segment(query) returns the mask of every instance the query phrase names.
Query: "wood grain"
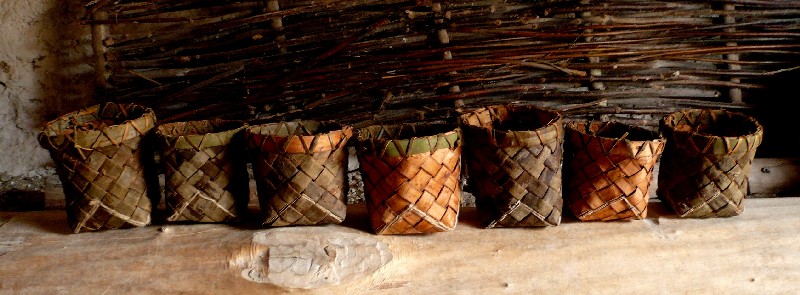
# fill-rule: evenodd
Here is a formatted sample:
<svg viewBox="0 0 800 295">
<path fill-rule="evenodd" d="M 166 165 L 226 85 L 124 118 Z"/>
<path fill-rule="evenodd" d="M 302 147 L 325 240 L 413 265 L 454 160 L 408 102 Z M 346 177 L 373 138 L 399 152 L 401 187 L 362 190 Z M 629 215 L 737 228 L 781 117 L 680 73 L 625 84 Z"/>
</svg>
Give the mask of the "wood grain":
<svg viewBox="0 0 800 295">
<path fill-rule="evenodd" d="M 792 194 L 800 191 L 800 158 L 756 158 L 753 162 L 750 173 L 750 190 L 752 194 Z"/>
<path fill-rule="evenodd" d="M 274 294 L 278 293 L 311 294 L 519 294 L 531 292 L 557 293 L 662 294 L 707 294 L 734 290 L 738 293 L 759 294 L 788 294 L 797 290 L 800 279 L 800 213 L 800 198 L 746 199 L 745 214 L 733 218 L 699 219 L 677 219 L 656 202 L 651 204 L 649 217 L 645 220 L 624 222 L 580 222 L 567 218 L 560 226 L 543 229 L 479 229 L 477 212 L 469 207 L 462 211 L 460 224 L 451 232 L 412 236 L 379 236 L 370 233 L 364 207 L 351 206 L 344 224 L 324 226 L 331 231 L 370 237 L 388 246 L 393 260 L 372 275 L 313 290 L 288 290 L 243 279 L 239 268 L 229 267 L 229 260 L 251 242 L 253 235 L 262 231 L 251 225 L 172 225 L 76 234 L 70 234 L 63 211 L 0 213 L 0 244 L 0 294 L 59 293 L 99 294 L 106 293 L 167 294 Z"/>
</svg>

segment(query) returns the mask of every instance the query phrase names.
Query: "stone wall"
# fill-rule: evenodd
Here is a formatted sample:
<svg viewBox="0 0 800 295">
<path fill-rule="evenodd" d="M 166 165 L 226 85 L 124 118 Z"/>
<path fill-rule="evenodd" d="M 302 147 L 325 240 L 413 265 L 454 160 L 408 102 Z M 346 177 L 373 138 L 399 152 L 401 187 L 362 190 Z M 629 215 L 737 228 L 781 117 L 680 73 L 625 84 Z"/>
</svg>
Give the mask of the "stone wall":
<svg viewBox="0 0 800 295">
<path fill-rule="evenodd" d="M 24 180 L 39 179 L 53 174 L 53 165 L 46 151 L 38 146 L 36 139 L 37 132 L 47 121 L 65 112 L 72 111 L 88 104 L 91 100 L 94 78 L 91 63 L 91 40 L 90 29 L 79 22 L 85 13 L 82 0 L 1 0 L 0 5 L 0 82 L 0 149 L 4 153 L 0 158 L 0 190 L 27 189 L 42 182 L 28 182 Z"/>
</svg>

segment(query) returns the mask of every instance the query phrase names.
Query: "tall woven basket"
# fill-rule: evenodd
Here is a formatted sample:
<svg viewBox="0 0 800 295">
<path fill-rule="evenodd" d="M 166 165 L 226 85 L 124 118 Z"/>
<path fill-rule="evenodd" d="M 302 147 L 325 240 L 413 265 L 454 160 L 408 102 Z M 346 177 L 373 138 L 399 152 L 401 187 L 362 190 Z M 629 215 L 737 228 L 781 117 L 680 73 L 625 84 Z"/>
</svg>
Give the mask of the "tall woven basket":
<svg viewBox="0 0 800 295">
<path fill-rule="evenodd" d="M 460 120 L 466 141 L 465 147 L 470 183 L 476 187 L 475 193 L 479 209 L 489 214 L 488 227 L 556 226 L 561 222 L 562 208 L 562 146 L 564 138 L 562 118 L 559 112 L 528 106 L 489 106 L 461 116 Z"/>
<path fill-rule="evenodd" d="M 642 219 L 646 217 L 649 198 L 649 187 L 652 180 L 652 173 L 660 156 L 664 149 L 665 140 L 656 132 L 617 122 L 606 122 L 590 121 L 588 122 L 571 122 L 566 125 L 565 161 L 566 199 L 571 212 L 582 221 Z"/>
<path fill-rule="evenodd" d="M 272 226 L 337 224 L 343 221 L 346 215 L 345 182 L 347 159 L 346 145 L 353 133 L 351 127 L 333 123 L 310 121 L 295 121 L 259 125 L 248 127 L 247 134 L 248 147 L 253 154 L 253 161 L 259 201 L 264 217 L 264 224 Z"/>
<path fill-rule="evenodd" d="M 167 221 L 214 222 L 227 222 L 240 218 L 246 209 L 249 196 L 248 177 L 246 166 L 244 131 L 246 124 L 239 121 L 203 120 L 171 123 L 158 126 L 156 130 L 160 141 L 161 160 L 165 173 L 165 202 L 168 212 Z"/>
<path fill-rule="evenodd" d="M 46 124 L 39 135 L 39 143 L 48 150 L 57 167 L 57 171 L 63 185 L 66 201 L 66 209 L 70 228 L 76 233 L 99 230 L 145 226 L 151 222 L 152 201 L 148 196 L 148 185 L 143 162 L 143 155 L 140 145 L 144 136 L 154 127 L 156 119 L 153 111 L 139 105 L 129 104 L 103 103 L 79 111 L 66 114 Z"/>
<path fill-rule="evenodd" d="M 744 114 L 722 110 L 692 109 L 673 113 L 665 117 L 661 123 L 662 131 L 669 140 L 662 160 L 658 183 L 658 193 L 667 200 L 679 216 L 696 218 L 737 216 L 745 210 L 742 202 L 748 193 L 748 180 L 751 163 L 762 140 L 763 128 L 755 119 Z"/>
<path fill-rule="evenodd" d="M 359 130 L 358 139 L 358 156 L 361 172 L 364 177 L 366 200 L 372 226 L 376 234 L 410 234 L 444 232 L 454 229 L 457 223 L 460 203 L 460 160 L 461 150 L 459 129 L 451 126 L 435 124 L 401 124 L 397 125 L 376 125 Z"/>
</svg>

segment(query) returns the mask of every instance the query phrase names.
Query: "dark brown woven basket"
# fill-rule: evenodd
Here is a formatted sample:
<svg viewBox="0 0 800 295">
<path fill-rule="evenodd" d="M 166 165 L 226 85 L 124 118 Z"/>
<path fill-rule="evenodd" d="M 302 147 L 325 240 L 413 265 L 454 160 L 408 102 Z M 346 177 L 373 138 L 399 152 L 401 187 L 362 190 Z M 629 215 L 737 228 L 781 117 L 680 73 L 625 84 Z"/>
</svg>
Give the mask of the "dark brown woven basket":
<svg viewBox="0 0 800 295">
<path fill-rule="evenodd" d="M 460 203 L 460 157 L 461 153 L 459 129 L 448 125 L 426 124 L 402 124 L 398 125 L 377 125 L 359 130 L 358 139 L 358 156 L 361 172 L 364 178 L 366 200 L 372 226 L 376 234 L 409 234 L 443 232 L 454 229 L 457 223 Z"/>
<path fill-rule="evenodd" d="M 742 201 L 748 193 L 748 180 L 751 164 L 763 135 L 763 127 L 753 118 L 740 113 L 723 110 L 692 109 L 673 113 L 662 119 L 662 131 L 668 139 L 659 174 L 658 194 L 666 199 L 679 216 L 700 218 L 711 217 L 729 217 L 741 214 L 744 209 Z"/>
<path fill-rule="evenodd" d="M 489 214 L 488 227 L 554 226 L 560 224 L 562 209 L 562 188 L 561 167 L 563 151 L 562 145 L 564 138 L 562 118 L 559 112 L 528 106 L 490 106 L 461 116 L 460 119 L 466 142 L 465 146 L 468 166 L 470 184 L 476 187 L 475 194 L 479 209 Z"/>
<path fill-rule="evenodd" d="M 165 202 L 168 212 L 167 221 L 220 222 L 232 221 L 241 217 L 245 211 L 249 196 L 248 178 L 246 166 L 244 131 L 247 125 L 240 121 L 203 120 L 199 121 L 177 122 L 158 126 L 156 131 L 159 137 L 161 152 L 161 162 L 165 170 Z"/>
<path fill-rule="evenodd" d="M 154 127 L 156 119 L 153 111 L 138 105 L 128 104 L 104 103 L 66 114 L 48 123 L 39 134 L 39 143 L 48 150 L 57 167 L 57 171 L 62 183 L 66 199 L 66 208 L 69 225 L 75 233 L 89 231 L 144 226 L 151 222 L 152 201 L 148 196 L 148 184 L 143 163 L 143 155 L 140 146 L 143 137 Z"/>
<path fill-rule="evenodd" d="M 566 125 L 565 160 L 564 164 L 566 185 L 565 196 L 569 207 L 575 216 L 584 221 L 642 219 L 646 217 L 649 198 L 649 187 L 652 180 L 652 173 L 664 148 L 665 140 L 656 132 L 617 122 L 607 122 L 591 121 L 589 122 L 571 122 Z"/>
<path fill-rule="evenodd" d="M 248 148 L 254 153 L 253 161 L 259 201 L 264 217 L 264 224 L 271 226 L 337 224 L 342 222 L 346 215 L 346 187 L 345 183 L 347 154 L 345 146 L 352 134 L 352 128 L 338 124 L 313 121 L 294 121 L 259 125 L 248 127 L 247 134 Z"/>
</svg>

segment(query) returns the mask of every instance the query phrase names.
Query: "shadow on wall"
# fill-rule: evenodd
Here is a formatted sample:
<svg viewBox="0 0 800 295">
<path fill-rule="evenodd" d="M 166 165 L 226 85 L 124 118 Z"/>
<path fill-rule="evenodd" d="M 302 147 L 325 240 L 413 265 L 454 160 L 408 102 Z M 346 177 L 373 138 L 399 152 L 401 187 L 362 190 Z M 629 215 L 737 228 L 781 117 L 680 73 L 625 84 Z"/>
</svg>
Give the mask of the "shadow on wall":
<svg viewBox="0 0 800 295">
<path fill-rule="evenodd" d="M 39 27 L 42 36 L 48 41 L 46 51 L 50 55 L 45 57 L 42 67 L 37 69 L 37 75 L 49 83 L 43 85 L 41 97 L 45 100 L 40 104 L 43 117 L 40 126 L 66 112 L 73 111 L 89 105 L 94 101 L 91 99 L 94 88 L 94 70 L 92 57 L 93 53 L 91 45 L 91 27 L 80 22 L 85 13 L 84 5 L 86 1 L 80 0 L 63 0 L 54 2 L 45 12 L 43 19 L 43 25 Z"/>
<path fill-rule="evenodd" d="M 765 89 L 753 90 L 750 97 L 751 101 L 747 102 L 758 106 L 754 115 L 764 127 L 764 137 L 762 146 L 757 151 L 756 157 L 787 157 L 794 158 L 798 157 L 797 149 L 800 148 L 800 136 L 796 135 L 798 108 L 789 103 L 797 96 L 797 85 L 800 80 L 800 73 L 794 71 L 773 77 Z"/>
</svg>

